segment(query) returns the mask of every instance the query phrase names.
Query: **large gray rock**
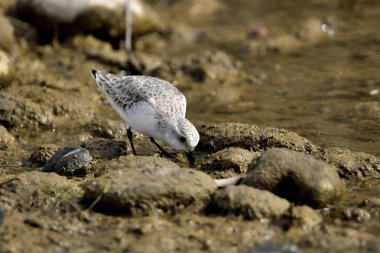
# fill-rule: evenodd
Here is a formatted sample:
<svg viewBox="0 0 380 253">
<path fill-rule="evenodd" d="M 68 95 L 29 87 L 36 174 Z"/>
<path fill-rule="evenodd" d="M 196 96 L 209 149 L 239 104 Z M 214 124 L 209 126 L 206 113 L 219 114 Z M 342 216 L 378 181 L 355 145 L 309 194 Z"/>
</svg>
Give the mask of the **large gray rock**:
<svg viewBox="0 0 380 253">
<path fill-rule="evenodd" d="M 360 152 L 351 151 L 347 149 L 335 148 L 328 148 L 323 150 L 320 155 L 321 159 L 336 166 L 338 168 L 340 176 L 347 178 L 359 179 L 368 178 L 380 178 L 380 160 L 376 157 L 372 155 Z"/>
<path fill-rule="evenodd" d="M 280 216 L 287 211 L 290 206 L 289 202 L 285 199 L 280 198 L 268 191 L 253 188 L 243 185 L 232 186 L 219 190 L 215 195 L 213 201 L 208 209 L 208 211 L 212 213 L 231 214 L 243 217 L 247 219 L 255 219 L 274 218 Z"/>
<path fill-rule="evenodd" d="M 196 209 L 203 207 L 204 203 L 217 188 L 212 178 L 206 174 L 202 172 L 190 169 L 166 168 L 137 168 L 133 169 L 128 169 L 112 171 L 93 180 L 88 181 L 82 185 L 85 192 L 85 202 L 91 203 L 97 199 L 99 210 L 109 213 L 120 213 L 132 215 L 140 214 L 159 213 L 163 212 L 174 213 L 190 206 Z"/>
<path fill-rule="evenodd" d="M 334 202 L 342 196 L 345 190 L 345 183 L 340 179 L 335 167 L 321 161 L 317 160 L 312 156 L 297 152 L 287 149 L 273 148 L 263 152 L 262 156 L 251 165 L 247 176 L 243 179 L 242 184 L 244 184 L 262 189 L 268 190 L 278 195 L 298 204 L 306 204 L 315 207 L 322 207 Z"/>
<path fill-rule="evenodd" d="M 295 133 L 283 129 L 267 128 L 262 129 L 254 125 L 237 123 L 224 123 L 218 124 L 212 123 L 210 124 L 204 124 L 198 127 L 199 132 L 201 136 L 200 142 L 198 148 L 202 150 L 206 150 L 217 151 L 229 147 L 239 147 L 256 151 L 272 147 L 285 147 L 292 150 L 307 153 L 316 153 L 319 149 L 319 147 L 315 145 L 304 137 L 302 137 Z"/>
</svg>

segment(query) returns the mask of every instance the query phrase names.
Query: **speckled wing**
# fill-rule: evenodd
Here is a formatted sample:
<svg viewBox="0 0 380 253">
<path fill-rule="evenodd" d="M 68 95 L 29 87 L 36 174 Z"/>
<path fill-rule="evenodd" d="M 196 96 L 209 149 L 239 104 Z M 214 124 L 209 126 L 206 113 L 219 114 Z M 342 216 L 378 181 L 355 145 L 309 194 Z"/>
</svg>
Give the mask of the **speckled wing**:
<svg viewBox="0 0 380 253">
<path fill-rule="evenodd" d="M 146 102 L 158 113 L 169 115 L 178 115 L 185 118 L 186 110 L 186 98 L 178 89 L 168 82 L 157 78 L 146 76 L 119 76 L 102 72 L 97 72 L 97 82 L 112 100 L 125 110 L 131 108 L 140 102 Z"/>
</svg>

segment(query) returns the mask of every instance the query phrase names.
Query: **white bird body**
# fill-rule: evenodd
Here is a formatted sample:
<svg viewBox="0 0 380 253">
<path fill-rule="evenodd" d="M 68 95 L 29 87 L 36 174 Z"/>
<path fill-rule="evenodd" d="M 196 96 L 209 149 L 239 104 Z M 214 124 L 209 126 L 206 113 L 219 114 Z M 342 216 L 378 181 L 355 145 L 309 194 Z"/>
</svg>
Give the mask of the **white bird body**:
<svg viewBox="0 0 380 253">
<path fill-rule="evenodd" d="M 173 148 L 180 151 L 192 151 L 199 142 L 199 134 L 193 124 L 185 118 L 186 110 L 186 98 L 178 89 L 168 82 L 157 78 L 146 76 L 119 76 L 103 72 L 93 71 L 93 75 L 97 83 L 107 95 L 109 102 L 125 122 L 132 128 L 139 132 L 152 138 L 160 140 L 168 144 Z M 133 148 L 131 138 L 130 140 Z"/>
</svg>

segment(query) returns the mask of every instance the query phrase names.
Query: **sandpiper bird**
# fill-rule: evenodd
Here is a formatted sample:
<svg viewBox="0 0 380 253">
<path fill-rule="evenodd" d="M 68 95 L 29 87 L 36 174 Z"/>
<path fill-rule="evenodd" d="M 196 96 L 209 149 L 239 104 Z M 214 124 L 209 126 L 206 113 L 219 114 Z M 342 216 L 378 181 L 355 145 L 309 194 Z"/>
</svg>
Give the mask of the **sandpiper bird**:
<svg viewBox="0 0 380 253">
<path fill-rule="evenodd" d="M 193 151 L 199 140 L 199 133 L 191 122 L 185 118 L 186 110 L 186 98 L 178 89 L 169 82 L 156 78 L 148 76 L 120 76 L 100 71 L 92 70 L 92 74 L 97 83 L 107 95 L 108 99 L 110 103 L 120 116 L 129 126 L 127 133 L 130 144 L 134 155 L 136 155 L 136 151 L 133 144 L 132 128 L 140 133 L 150 137 L 150 139 L 160 150 L 164 154 L 171 157 L 172 155 L 164 150 L 155 140 L 156 139 L 164 142 L 168 144 L 177 151 L 183 151 L 187 152 L 187 158 L 192 166 L 195 162 Z"/>
</svg>

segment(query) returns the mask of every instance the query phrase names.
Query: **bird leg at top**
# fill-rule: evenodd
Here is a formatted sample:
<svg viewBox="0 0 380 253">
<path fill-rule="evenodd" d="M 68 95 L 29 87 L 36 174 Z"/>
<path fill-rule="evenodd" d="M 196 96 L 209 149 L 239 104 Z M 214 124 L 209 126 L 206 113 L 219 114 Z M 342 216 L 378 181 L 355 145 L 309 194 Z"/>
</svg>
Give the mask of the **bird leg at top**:
<svg viewBox="0 0 380 253">
<path fill-rule="evenodd" d="M 127 134 L 132 150 L 133 153 L 136 157 L 136 153 L 133 143 L 133 134 L 130 126 L 127 130 Z"/>
<path fill-rule="evenodd" d="M 156 142 L 154 138 L 150 137 L 151 142 L 157 146 L 162 153 L 168 157 L 175 158 L 175 156 L 171 154 L 166 151 Z"/>
</svg>

